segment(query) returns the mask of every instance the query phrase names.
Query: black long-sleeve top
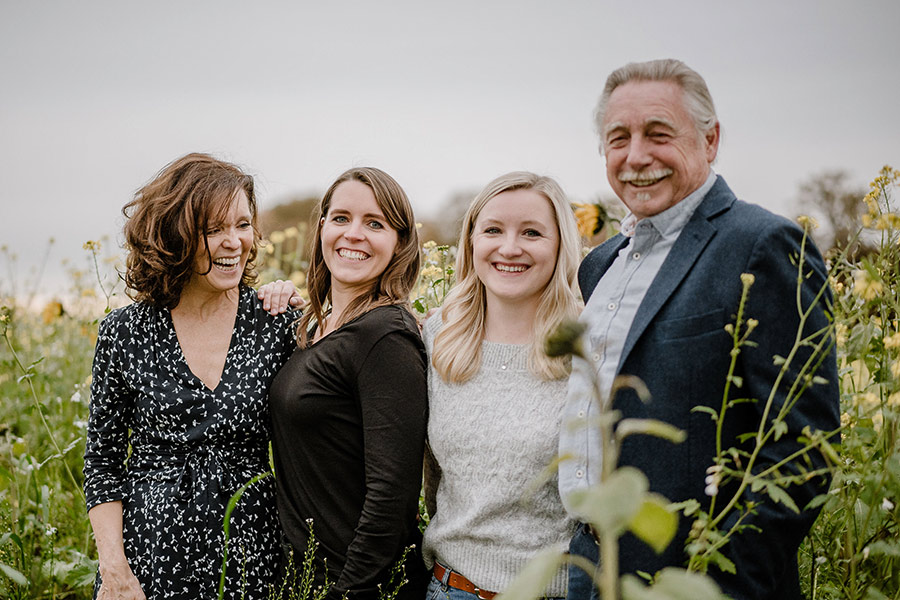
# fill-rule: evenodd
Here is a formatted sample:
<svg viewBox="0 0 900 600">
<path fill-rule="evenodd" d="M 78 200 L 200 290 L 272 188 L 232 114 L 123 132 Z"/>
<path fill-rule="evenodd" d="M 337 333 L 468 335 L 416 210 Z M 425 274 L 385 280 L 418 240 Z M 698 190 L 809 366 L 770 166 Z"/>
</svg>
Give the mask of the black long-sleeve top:
<svg viewBox="0 0 900 600">
<path fill-rule="evenodd" d="M 386 584 L 389 571 L 402 554 L 405 547 L 418 539 L 416 521 L 427 418 L 426 358 L 419 331 L 411 313 L 398 306 L 382 306 L 369 311 L 306 348 L 298 348 L 273 381 L 270 391 L 278 511 L 287 540 L 302 555 L 309 538 L 309 518 L 318 544 L 315 557 L 316 583 L 323 582 L 325 558 L 332 590 L 328 597 L 340 598 L 346 590 L 351 598 L 377 597 L 377 584 Z"/>
</svg>

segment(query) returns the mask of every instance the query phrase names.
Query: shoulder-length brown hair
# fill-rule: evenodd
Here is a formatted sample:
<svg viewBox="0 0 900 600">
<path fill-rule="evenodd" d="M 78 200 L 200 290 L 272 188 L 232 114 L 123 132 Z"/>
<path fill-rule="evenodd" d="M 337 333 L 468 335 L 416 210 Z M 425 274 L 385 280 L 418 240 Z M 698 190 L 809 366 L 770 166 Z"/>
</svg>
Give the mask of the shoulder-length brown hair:
<svg viewBox="0 0 900 600">
<path fill-rule="evenodd" d="M 345 310 L 335 328 L 378 306 L 396 304 L 409 308 L 409 296 L 418 276 L 420 264 L 420 248 L 412 209 L 405 191 L 390 175 L 374 167 L 361 167 L 347 170 L 331 185 L 314 211 L 312 228 L 315 232 L 310 243 L 310 264 L 307 274 L 307 287 L 311 305 L 299 322 L 298 331 L 298 341 L 301 346 L 306 346 L 308 329 L 313 318 L 321 325 L 326 315 L 326 305 L 331 300 L 331 274 L 324 261 L 321 243 L 322 220 L 327 214 L 331 204 L 333 195 L 340 184 L 349 181 L 360 181 L 372 190 L 377 204 L 391 228 L 397 231 L 398 237 L 396 248 L 388 265 L 369 290 L 354 298 Z"/>
<path fill-rule="evenodd" d="M 177 305 L 183 288 L 194 274 L 195 258 L 200 248 L 209 249 L 206 232 L 211 224 L 224 217 L 239 190 L 243 190 L 248 199 L 254 233 L 254 241 L 240 282 L 249 285 L 256 281 L 255 260 L 260 237 L 257 228 L 257 208 L 253 178 L 234 165 L 200 153 L 191 153 L 173 161 L 161 170 L 154 179 L 140 189 L 122 211 L 126 219 L 124 233 L 127 256 L 124 277 L 128 294 L 132 299 L 162 308 L 172 308 Z"/>
</svg>

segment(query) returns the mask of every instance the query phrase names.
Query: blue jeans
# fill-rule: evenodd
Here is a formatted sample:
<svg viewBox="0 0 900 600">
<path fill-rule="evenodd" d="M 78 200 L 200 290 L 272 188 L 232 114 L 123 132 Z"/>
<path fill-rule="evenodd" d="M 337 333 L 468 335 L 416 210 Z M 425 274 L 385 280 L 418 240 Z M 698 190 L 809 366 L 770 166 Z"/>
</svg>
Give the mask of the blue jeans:
<svg viewBox="0 0 900 600">
<path fill-rule="evenodd" d="M 442 582 L 432 575 L 426 594 L 426 600 L 478 600 L 477 595 L 472 593 L 461 590 L 442 584 Z M 546 599 L 549 600 L 564 600 L 561 598 L 556 599 Z"/>
<path fill-rule="evenodd" d="M 577 566 L 569 565 L 568 570 L 568 588 L 566 600 L 599 600 L 599 591 L 595 586 L 590 575 Z M 599 549 L 596 541 L 586 524 L 579 524 L 569 546 L 569 554 L 578 555 L 586 558 L 596 565 L 599 565 Z"/>
</svg>

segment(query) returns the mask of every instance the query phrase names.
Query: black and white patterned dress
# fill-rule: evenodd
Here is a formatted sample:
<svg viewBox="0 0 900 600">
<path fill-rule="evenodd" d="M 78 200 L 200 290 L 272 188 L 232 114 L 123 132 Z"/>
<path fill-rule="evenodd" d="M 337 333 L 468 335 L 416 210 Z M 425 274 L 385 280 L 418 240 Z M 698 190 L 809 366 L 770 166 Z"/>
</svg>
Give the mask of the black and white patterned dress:
<svg viewBox="0 0 900 600">
<path fill-rule="evenodd" d="M 266 392 L 273 377 L 294 348 L 290 313 L 273 317 L 263 310 L 254 290 L 241 285 L 237 317 L 221 380 L 213 391 L 190 371 L 176 336 L 169 310 L 138 303 L 113 311 L 101 322 L 95 354 L 84 467 L 87 508 L 119 499 L 123 503 L 125 555 L 149 600 L 217 598 L 223 552 L 223 519 L 229 499 L 236 490 L 253 477 L 269 470 L 268 445 L 271 430 Z M 266 598 L 269 585 L 275 582 L 280 546 L 273 477 L 266 477 L 247 489 L 231 515 L 225 598 Z"/>
</svg>

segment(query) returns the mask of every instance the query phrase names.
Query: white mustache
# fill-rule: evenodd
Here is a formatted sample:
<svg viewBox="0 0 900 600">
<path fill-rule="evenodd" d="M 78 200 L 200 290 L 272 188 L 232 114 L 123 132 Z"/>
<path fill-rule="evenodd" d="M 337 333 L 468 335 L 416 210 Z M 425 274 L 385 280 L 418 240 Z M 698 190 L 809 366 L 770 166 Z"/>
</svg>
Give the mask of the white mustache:
<svg viewBox="0 0 900 600">
<path fill-rule="evenodd" d="M 674 170 L 667 168 L 648 171 L 638 172 L 629 171 L 620 173 L 617 175 L 617 179 L 622 182 L 641 183 L 648 183 L 656 181 L 672 174 Z"/>
</svg>

